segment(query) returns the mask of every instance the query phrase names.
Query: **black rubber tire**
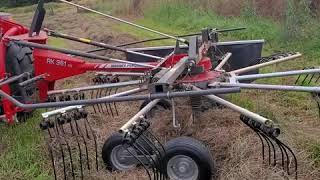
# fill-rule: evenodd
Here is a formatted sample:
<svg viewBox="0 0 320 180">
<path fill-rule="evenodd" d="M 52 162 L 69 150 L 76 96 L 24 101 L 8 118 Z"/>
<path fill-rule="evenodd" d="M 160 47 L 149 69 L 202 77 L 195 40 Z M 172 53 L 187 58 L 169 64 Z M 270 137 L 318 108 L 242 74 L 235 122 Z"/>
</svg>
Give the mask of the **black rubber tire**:
<svg viewBox="0 0 320 180">
<path fill-rule="evenodd" d="M 168 162 L 174 157 L 179 155 L 183 155 L 188 157 L 192 159 L 197 165 L 199 171 L 197 180 L 210 180 L 214 178 L 215 170 L 213 158 L 210 152 L 206 146 L 201 142 L 193 138 L 187 137 L 179 137 L 168 141 L 165 145 L 165 150 L 166 154 L 164 158 L 165 162 L 165 172 L 167 175 Z"/>
<path fill-rule="evenodd" d="M 117 171 L 119 170 L 114 164 L 112 161 L 111 156 L 112 150 L 116 147 L 123 144 L 123 142 L 124 138 L 122 134 L 118 133 L 113 133 L 105 142 L 102 149 L 102 158 L 105 164 L 107 169 L 110 171 Z M 152 150 L 146 143 L 146 142 L 139 138 L 138 137 L 137 141 L 142 147 L 143 145 L 145 149 L 151 153 L 152 151 Z M 138 167 L 141 164 L 137 164 Z M 139 154 L 138 152 L 137 154 Z"/>
<path fill-rule="evenodd" d="M 33 58 L 31 49 L 27 47 L 21 47 L 13 43 L 9 43 L 7 49 L 6 66 L 6 70 L 11 76 L 23 74 L 22 73 L 28 72 L 32 75 L 28 78 L 30 78 L 33 77 L 34 71 Z M 30 100 L 28 97 L 23 97 L 23 93 L 24 95 L 25 96 L 27 95 L 25 94 L 32 95 L 36 89 L 35 85 L 27 88 L 21 87 L 17 84 L 28 79 L 24 78 L 15 83 L 12 83 L 10 86 L 12 93 L 13 96 L 19 100 L 25 103 L 30 102 Z"/>
</svg>

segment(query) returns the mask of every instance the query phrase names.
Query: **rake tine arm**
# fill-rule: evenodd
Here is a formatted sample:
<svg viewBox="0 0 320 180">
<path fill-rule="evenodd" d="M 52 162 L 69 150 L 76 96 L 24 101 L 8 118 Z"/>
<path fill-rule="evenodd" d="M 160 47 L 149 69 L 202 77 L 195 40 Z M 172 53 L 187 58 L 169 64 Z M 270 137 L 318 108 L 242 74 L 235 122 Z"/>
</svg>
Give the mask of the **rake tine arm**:
<svg viewBox="0 0 320 180">
<path fill-rule="evenodd" d="M 288 76 L 303 75 L 308 75 L 313 74 L 313 76 L 320 73 L 320 69 L 309 69 L 307 70 L 297 70 L 293 71 L 279 72 L 271 73 L 257 74 L 247 75 L 235 76 L 231 77 L 238 81 L 247 80 L 254 80 L 266 78 L 284 77 Z"/>
<path fill-rule="evenodd" d="M 169 99 L 175 97 L 181 97 L 198 96 L 202 96 L 210 94 L 226 94 L 231 93 L 240 92 L 240 88 L 220 88 L 216 89 L 211 89 L 199 91 L 174 92 L 161 93 L 157 93 L 144 95 L 136 95 L 117 97 L 114 96 L 97 99 L 87 100 L 73 101 L 63 102 L 43 103 L 29 104 L 25 104 L 18 101 L 17 100 L 6 93 L 4 91 L 0 90 L 0 95 L 11 102 L 15 105 L 21 108 L 26 109 L 35 109 L 57 107 L 61 107 L 81 105 L 88 105 L 105 103 L 116 102 L 122 102 L 131 101 L 144 100 L 167 99 Z M 135 92 L 139 92 L 144 90 L 144 88 L 138 88 Z"/>
<path fill-rule="evenodd" d="M 222 105 L 242 114 L 247 117 L 249 117 L 262 124 L 268 126 L 272 126 L 273 122 L 273 121 L 270 120 L 261 116 L 246 109 L 236 105 L 232 103 L 214 95 L 205 95 L 205 97 Z M 196 91 L 205 91 L 197 87 L 192 85 L 191 87 Z"/>
<path fill-rule="evenodd" d="M 35 48 L 45 50 L 49 50 L 59 52 L 61 53 L 73 55 L 86 58 L 103 60 L 104 61 L 111 61 L 121 63 L 129 64 L 143 67 L 150 68 L 154 68 L 157 67 L 149 64 L 139 63 L 123 60 L 112 58 L 104 56 L 101 56 L 93 54 L 83 52 L 74 50 L 70 50 L 66 49 L 53 47 L 46 45 L 29 42 L 16 40 L 11 40 L 13 41 L 17 44 L 22 46 Z"/>
<path fill-rule="evenodd" d="M 312 87 L 298 86 L 294 86 L 276 85 L 264 84 L 260 84 L 236 83 L 222 83 L 218 82 L 216 83 L 211 84 L 208 86 L 215 87 L 239 87 L 245 89 L 255 89 L 272 90 L 287 91 L 306 92 L 316 93 L 320 93 L 320 87 Z"/>
<path fill-rule="evenodd" d="M 298 58 L 302 56 L 303 55 L 297 52 L 296 54 L 288 56 L 289 57 L 285 57 L 272 61 L 263 63 L 251 66 L 236 70 L 230 72 L 228 73 L 237 74 L 241 74 L 255 70 L 268 66 L 275 64 L 284 62 Z"/>
<path fill-rule="evenodd" d="M 143 53 L 136 52 L 125 49 L 120 47 L 114 46 L 101 42 L 99 42 L 85 38 L 76 37 L 76 36 L 69 35 L 62 33 L 56 32 L 52 30 L 47 29 L 43 29 L 49 34 L 47 35 L 51 36 L 66 39 L 73 41 L 78 42 L 103 48 L 113 50 L 131 54 L 133 54 L 145 57 L 156 59 L 160 59 L 160 60 L 164 59 L 164 58 L 147 54 Z"/>
<path fill-rule="evenodd" d="M 47 118 L 59 114 L 75 110 L 80 109 L 84 107 L 86 107 L 82 105 L 77 105 L 79 106 L 71 106 L 63 108 L 58 109 L 50 112 L 43 113 L 42 116 L 43 118 Z M 138 93 L 143 91 L 146 90 L 144 87 L 140 87 L 142 88 L 137 88 L 130 90 L 126 91 L 116 94 L 109 96 L 107 96 L 100 99 L 109 99 L 115 97 L 120 97 L 129 95 Z M 1 95 L 1 91 L 0 89 L 0 93 Z"/>
</svg>

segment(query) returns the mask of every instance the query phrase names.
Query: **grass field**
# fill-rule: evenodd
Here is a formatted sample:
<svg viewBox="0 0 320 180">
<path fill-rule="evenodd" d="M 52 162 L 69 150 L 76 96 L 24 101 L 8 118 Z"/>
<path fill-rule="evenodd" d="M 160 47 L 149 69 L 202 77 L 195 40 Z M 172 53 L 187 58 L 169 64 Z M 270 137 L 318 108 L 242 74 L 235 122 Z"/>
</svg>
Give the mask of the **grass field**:
<svg viewBox="0 0 320 180">
<path fill-rule="evenodd" d="M 114 9 L 122 6 L 114 0 L 107 4 L 106 1 L 99 1 L 96 9 L 115 14 L 119 16 L 123 16 L 140 24 L 171 34 L 181 34 L 193 32 L 197 32 L 204 27 L 224 28 L 241 27 L 246 27 L 246 31 L 228 33 L 222 35 L 222 40 L 255 39 L 265 39 L 266 43 L 264 51 L 264 55 L 268 55 L 278 51 L 299 51 L 306 55 L 302 59 L 278 66 L 263 69 L 262 72 L 276 71 L 292 69 L 300 69 L 306 66 L 315 66 L 320 64 L 320 33 L 318 30 L 320 26 L 319 22 L 315 19 L 306 21 L 304 16 L 299 16 L 298 20 L 293 18 L 293 20 L 287 19 L 286 22 L 280 22 L 272 19 L 253 16 L 250 10 L 243 11 L 240 17 L 227 17 L 219 15 L 211 11 L 202 11 L 189 6 L 175 3 L 165 4 L 158 4 L 144 9 L 142 17 L 133 18 L 128 15 Z M 243 106 L 268 117 L 281 125 L 286 135 L 292 135 L 288 137 L 288 141 L 307 155 L 312 166 L 320 168 L 320 133 L 319 129 L 320 121 L 317 116 L 317 107 L 308 94 L 296 93 L 271 92 L 269 93 L 245 91 L 242 95 L 232 95 L 232 100 Z M 28 122 L 9 127 L 3 124 L 0 125 L 0 179 L 50 179 L 50 165 L 46 152 L 42 134 L 38 127 L 38 124 L 40 120 L 38 112 Z M 125 32 L 139 39 L 151 38 L 158 36 L 123 25 L 113 25 L 113 30 L 118 31 Z M 0 9 L 21 15 L 32 12 L 34 6 L 9 9 Z M 268 83 L 287 83 L 292 84 L 295 78 L 279 79 L 267 80 Z M 49 42 L 55 46 L 66 47 L 64 43 L 56 39 L 54 39 Z M 145 45 L 161 45 L 172 43 L 172 41 L 151 43 Z M 54 9 L 61 6 L 53 4 Z M 258 94 L 260 101 L 255 98 Z M 301 125 L 301 129 L 295 127 L 299 126 Z"/>
</svg>

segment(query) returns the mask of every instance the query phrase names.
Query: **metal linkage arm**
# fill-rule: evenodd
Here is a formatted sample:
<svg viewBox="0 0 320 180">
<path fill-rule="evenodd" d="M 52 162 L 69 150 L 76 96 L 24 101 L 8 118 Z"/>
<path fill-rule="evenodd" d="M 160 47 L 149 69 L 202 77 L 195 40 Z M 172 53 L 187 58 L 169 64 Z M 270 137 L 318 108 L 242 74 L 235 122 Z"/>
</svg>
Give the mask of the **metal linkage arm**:
<svg viewBox="0 0 320 180">
<path fill-rule="evenodd" d="M 282 58 L 268 62 L 255 65 L 251 66 L 236 70 L 229 72 L 231 74 L 241 74 L 245 73 L 262 68 L 268 66 L 275 64 L 284 62 L 301 57 L 303 55 L 297 52 L 296 54 L 292 55 L 291 55 L 287 57 Z"/>
<path fill-rule="evenodd" d="M 53 47 L 46 45 L 29 42 L 24 41 L 12 40 L 13 41 L 17 44 L 23 46 L 41 49 L 54 51 L 73 55 L 87 58 L 96 59 L 107 61 L 112 61 L 121 63 L 130 64 L 143 67 L 149 67 L 154 68 L 155 66 L 147 64 L 139 63 L 123 60 L 101 56 L 93 54 L 83 52 L 74 50 L 70 50 L 66 49 Z"/>
<path fill-rule="evenodd" d="M 273 126 L 273 121 L 259 115 L 241 107 L 234 104 L 230 102 L 218 97 L 214 95 L 206 95 L 207 98 L 212 100 L 220 104 L 229 108 L 242 114 L 245 115 L 245 116 L 257 121 L 262 124 L 269 127 Z M 195 86 L 192 86 L 194 90 L 198 91 L 200 92 L 205 90 L 203 90 Z"/>
<path fill-rule="evenodd" d="M 81 105 L 77 106 L 71 106 L 55 110 L 44 113 L 42 113 L 42 117 L 45 118 L 46 118 L 59 114 L 63 113 L 77 109 L 80 109 L 84 107 L 84 105 Z M 119 93 L 104 97 L 98 99 L 106 99 L 116 97 L 118 97 L 130 95 L 141 92 L 146 90 L 146 88 L 138 88 L 134 89 Z"/>
<path fill-rule="evenodd" d="M 4 85 L 12 83 L 22 78 L 27 77 L 31 74 L 27 72 L 26 72 L 24 73 L 23 73 L 19 75 L 11 77 L 7 79 L 5 79 L 2 81 L 0 81 L 0 87 Z"/>
<path fill-rule="evenodd" d="M 0 90 L 0 94 L 3 98 L 7 99 L 15 105 L 21 108 L 26 109 L 35 109 L 46 108 L 63 107 L 67 106 L 86 105 L 100 104 L 105 103 L 122 102 L 131 101 L 146 100 L 165 99 L 169 99 L 177 97 L 178 97 L 201 96 L 211 94 L 223 94 L 240 92 L 240 88 L 221 88 L 217 89 L 211 89 L 200 91 L 195 91 L 177 92 L 157 93 L 153 94 L 139 95 L 120 97 L 115 97 L 104 99 L 79 100 L 77 101 L 55 102 L 46 103 L 30 104 L 24 104 L 20 102 L 6 93 L 4 91 Z"/>
<path fill-rule="evenodd" d="M 320 93 L 320 87 L 314 87 L 296 86 L 292 86 L 278 85 L 260 84 L 256 84 L 238 83 L 221 83 L 217 82 L 219 83 L 214 83 L 209 85 L 209 86 L 218 87 L 238 87 L 246 89 L 254 89 L 271 90 L 288 91 L 305 92 L 316 93 Z"/>
<path fill-rule="evenodd" d="M 253 80 L 267 78 L 281 77 L 290 76 L 298 75 L 309 74 L 316 74 L 320 73 L 320 69 L 310 69 L 306 70 L 299 70 L 293 71 L 277 72 L 273 73 L 257 74 L 248 75 L 236 76 L 230 78 L 234 78 L 238 81 L 247 80 Z"/>
<path fill-rule="evenodd" d="M 90 45 L 107 49 L 109 49 L 126 53 L 128 53 L 142 56 L 156 59 L 163 60 L 164 58 L 147 54 L 138 52 L 132 51 L 119 47 L 114 46 L 101 42 L 99 42 L 85 38 L 82 38 L 66 34 L 57 32 L 47 29 L 44 30 L 49 33 L 47 34 L 50 36 L 66 39 Z"/>
<path fill-rule="evenodd" d="M 93 90 L 108 88 L 118 88 L 126 86 L 136 85 L 140 85 L 141 83 L 140 79 L 135 81 L 131 81 L 123 82 L 108 84 L 96 85 L 92 86 L 84 87 L 70 89 L 56 90 L 50 91 L 49 90 L 48 95 L 59 94 L 69 93 L 76 92 L 86 91 Z"/>
</svg>

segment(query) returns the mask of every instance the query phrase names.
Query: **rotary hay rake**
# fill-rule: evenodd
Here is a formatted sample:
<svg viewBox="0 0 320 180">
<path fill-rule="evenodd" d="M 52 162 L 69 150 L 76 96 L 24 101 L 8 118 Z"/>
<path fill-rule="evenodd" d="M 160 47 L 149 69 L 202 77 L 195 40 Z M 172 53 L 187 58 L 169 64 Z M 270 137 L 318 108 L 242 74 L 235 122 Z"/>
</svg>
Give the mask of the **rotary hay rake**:
<svg viewBox="0 0 320 180">
<path fill-rule="evenodd" d="M 103 113 L 112 117 L 119 115 L 116 103 L 121 102 L 144 101 L 139 111 L 115 133 L 106 140 L 103 146 L 101 156 L 108 170 L 129 170 L 141 164 L 150 179 L 215 179 L 215 168 L 212 155 L 203 143 L 190 137 L 178 137 L 163 144 L 159 138 L 155 136 L 150 127 L 152 123 L 148 115 L 157 105 L 173 111 L 173 127 L 179 127 L 175 114 L 174 98 L 189 98 L 194 119 L 198 114 L 215 106 L 229 108 L 241 114 L 240 120 L 256 133 L 261 142 L 263 160 L 274 166 L 280 163 L 284 171 L 298 179 L 297 159 L 292 149 L 279 140 L 280 129 L 273 121 L 227 101 L 223 94 L 238 93 L 242 89 L 257 89 L 307 92 L 318 95 L 320 91 L 319 87 L 259 84 L 252 83 L 258 79 L 299 75 L 297 82 L 301 82 L 302 75 L 307 76 L 302 81 L 303 85 L 311 76 L 310 83 L 320 72 L 319 68 L 261 74 L 257 72 L 261 68 L 301 57 L 301 53 L 283 53 L 261 59 L 263 40 L 218 42 L 218 33 L 239 30 L 243 28 L 221 30 L 205 28 L 199 33 L 176 37 L 111 16 L 65 0 L 59 1 L 150 32 L 155 33 L 165 37 L 129 43 L 115 46 L 61 33 L 46 29 L 41 30 L 45 14 L 42 0 L 39 3 L 30 29 L 18 24 L 7 18 L 0 18 L 1 38 L 0 55 L 1 118 L 11 125 L 14 121 L 24 121 L 33 109 L 48 109 L 42 116 L 41 129 L 45 131 L 55 179 L 86 179 L 86 175 L 100 170 L 100 151 L 96 133 L 91 126 L 90 114 Z M 58 90 L 54 90 L 55 81 L 85 73 L 90 71 L 96 72 L 92 86 Z M 57 48 L 46 45 L 48 35 L 96 46 L 100 48 L 86 52 Z M 125 46 L 164 39 L 176 40 L 175 46 L 138 48 L 124 48 Z M 127 60 L 118 59 L 97 55 L 92 53 L 107 49 L 124 52 Z M 86 61 L 77 57 L 107 61 L 106 63 Z M 205 101 L 213 102 L 210 107 Z"/>
</svg>

